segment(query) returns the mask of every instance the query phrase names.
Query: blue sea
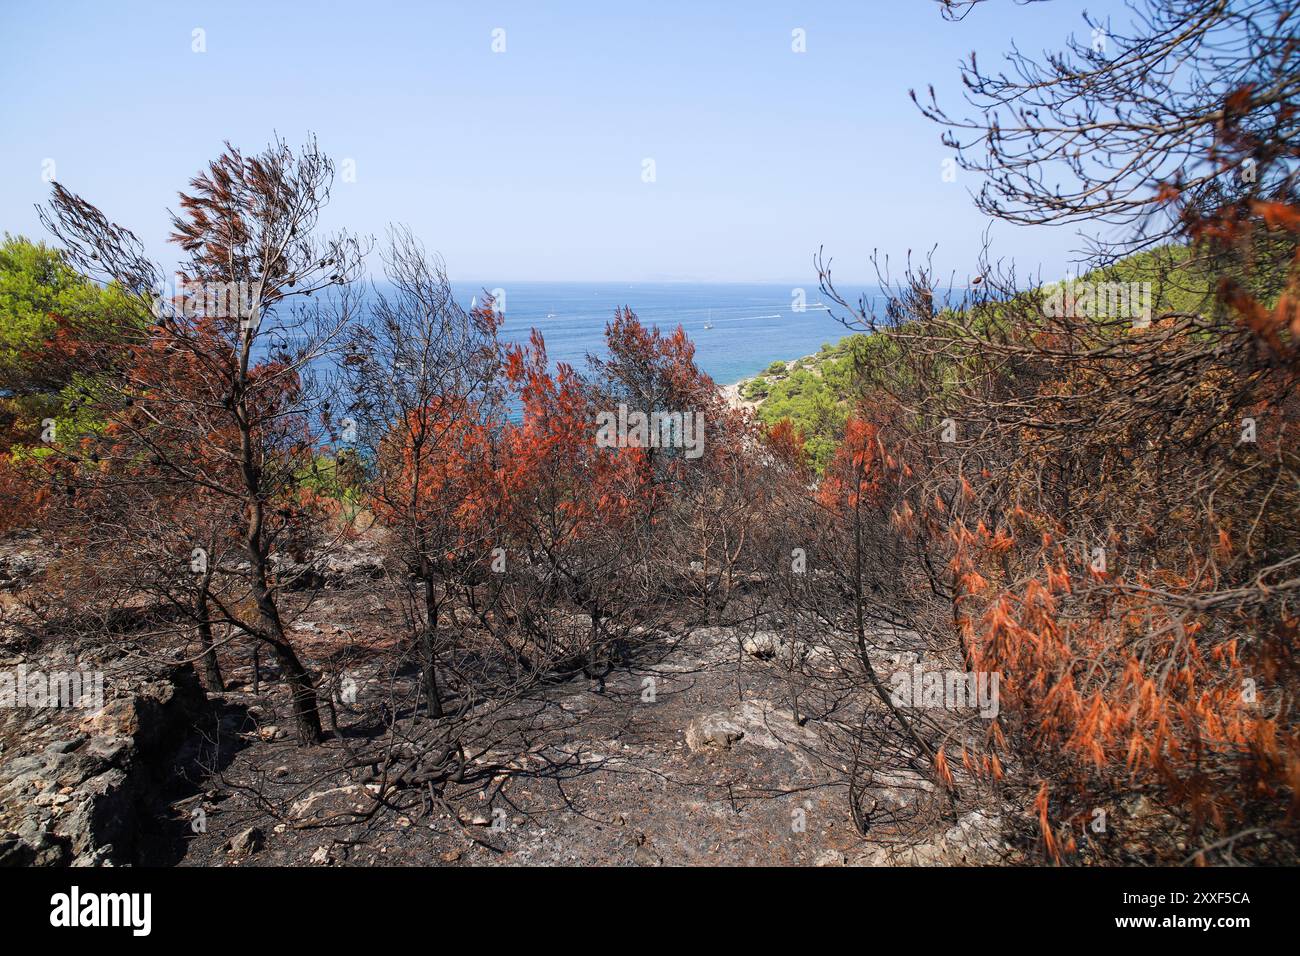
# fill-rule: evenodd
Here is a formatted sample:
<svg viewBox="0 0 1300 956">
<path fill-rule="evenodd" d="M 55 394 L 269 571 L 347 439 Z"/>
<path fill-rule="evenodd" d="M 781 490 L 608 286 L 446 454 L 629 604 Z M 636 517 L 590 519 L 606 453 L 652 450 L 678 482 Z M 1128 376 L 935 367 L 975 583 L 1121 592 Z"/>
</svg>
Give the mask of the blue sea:
<svg viewBox="0 0 1300 956">
<path fill-rule="evenodd" d="M 830 303 L 811 282 L 803 286 L 807 311 L 794 312 L 794 291 L 790 284 L 600 283 L 546 282 L 511 283 L 499 281 L 486 287 L 505 289 L 505 319 L 501 338 L 513 342 L 526 341 L 532 327 L 542 331 L 551 362 L 566 362 L 582 370 L 587 354 L 604 354 L 603 331 L 618 307 L 629 306 L 645 325 L 653 325 L 668 333 L 680 324 L 696 345 L 696 364 L 720 385 L 732 383 L 761 371 L 776 360 L 791 360 L 816 352 L 825 343 L 834 343 L 850 333 L 828 310 Z M 482 301 L 484 286 L 457 282 L 453 287 L 462 305 L 468 307 L 475 297 Z M 840 289 L 852 303 L 861 293 L 878 294 L 875 290 Z"/>
</svg>

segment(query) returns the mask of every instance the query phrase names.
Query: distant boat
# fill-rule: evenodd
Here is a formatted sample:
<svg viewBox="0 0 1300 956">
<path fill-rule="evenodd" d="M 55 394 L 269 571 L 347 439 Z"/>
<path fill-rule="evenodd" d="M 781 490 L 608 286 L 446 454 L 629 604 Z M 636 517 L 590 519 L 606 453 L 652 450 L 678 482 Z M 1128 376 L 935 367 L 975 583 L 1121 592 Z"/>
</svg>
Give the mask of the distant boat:
<svg viewBox="0 0 1300 956">
<path fill-rule="evenodd" d="M 711 309 L 703 327 L 704 330 L 709 330 L 713 328 L 711 320 Z"/>
</svg>

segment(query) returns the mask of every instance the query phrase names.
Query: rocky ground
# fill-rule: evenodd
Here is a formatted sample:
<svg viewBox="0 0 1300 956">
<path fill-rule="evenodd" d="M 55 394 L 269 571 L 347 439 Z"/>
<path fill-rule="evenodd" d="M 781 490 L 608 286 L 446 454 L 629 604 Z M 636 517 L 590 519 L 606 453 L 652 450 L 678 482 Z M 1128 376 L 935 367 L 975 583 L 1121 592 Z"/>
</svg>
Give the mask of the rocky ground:
<svg viewBox="0 0 1300 956">
<path fill-rule="evenodd" d="M 0 710 L 0 864 L 300 865 L 815 865 L 1001 862 L 1009 859 L 996 816 L 980 811 L 941 825 L 904 849 L 887 838 L 864 842 L 850 822 L 840 773 L 825 761 L 816 720 L 800 726 L 789 708 L 787 687 L 763 640 L 721 628 L 699 628 L 661 637 L 599 682 L 579 676 L 552 682 L 513 706 L 530 711 L 526 733 L 493 737 L 492 749 L 471 755 L 471 772 L 437 801 L 417 789 L 390 796 L 378 809 L 372 798 L 381 786 L 343 765 L 352 749 L 373 741 L 374 728 L 339 706 L 336 732 L 321 747 L 299 748 L 286 715 L 284 690 L 268 667 L 255 693 L 250 663 L 242 658 L 224 661 L 229 687 L 222 695 L 204 695 L 190 663 L 156 664 L 149 681 L 116 684 L 111 676 L 103 710 Z M 294 623 L 310 660 L 317 663 L 339 652 L 350 598 L 345 587 L 327 591 Z M 361 700 L 388 687 L 362 660 L 353 667 Z M 51 660 L 19 649 L 0 660 L 0 668 Z M 507 725 L 519 714 L 503 714 L 492 720 Z"/>
<path fill-rule="evenodd" d="M 729 633 L 704 630 L 677 644 L 660 662 L 617 670 L 599 690 L 586 680 L 552 689 L 555 707 L 576 718 L 572 728 L 506 776 L 487 782 L 455 809 L 416 820 L 413 813 L 359 828 L 299 830 L 326 806 L 346 805 L 361 788 L 327 787 L 294 800 L 286 820 L 268 819 L 254 806 L 226 800 L 207 833 L 190 840 L 184 863 L 219 864 L 232 859 L 229 841 L 254 826 L 261 849 L 245 858 L 244 863 L 372 863 L 549 864 L 841 863 L 859 857 L 864 849 L 847 825 L 837 795 L 799 745 L 813 742 L 811 730 L 797 726 L 789 713 L 771 699 L 780 689 L 743 671 L 737 687 L 736 644 Z M 286 781 L 303 772 L 301 750 L 286 738 L 241 752 L 228 774 L 233 777 L 284 760 L 277 772 Z"/>
<path fill-rule="evenodd" d="M 151 845 L 175 841 L 166 807 L 168 796 L 197 760 L 212 710 L 191 666 L 157 667 L 144 681 L 132 680 L 131 687 L 95 711 L 73 708 L 0 708 L 0 865 L 93 865 L 132 862 L 147 854 Z M 86 664 L 63 655 L 13 658 L 0 662 L 6 669 L 26 661 L 29 668 L 72 669 Z"/>
</svg>

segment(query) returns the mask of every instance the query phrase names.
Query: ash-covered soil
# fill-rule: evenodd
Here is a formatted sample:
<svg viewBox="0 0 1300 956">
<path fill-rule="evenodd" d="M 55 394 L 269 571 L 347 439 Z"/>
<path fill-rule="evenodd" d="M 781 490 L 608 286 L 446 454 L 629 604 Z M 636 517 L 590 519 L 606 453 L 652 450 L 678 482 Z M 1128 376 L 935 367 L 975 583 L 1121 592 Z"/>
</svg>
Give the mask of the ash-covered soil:
<svg viewBox="0 0 1300 956">
<path fill-rule="evenodd" d="M 324 589 L 285 599 L 296 648 L 318 679 L 327 735 L 320 746 L 299 747 L 286 690 L 274 664 L 234 639 L 220 644 L 226 690 L 205 696 L 193 667 L 193 645 L 168 623 L 95 646 L 61 643 L 27 615 L 13 591 L 3 593 L 5 667 L 102 666 L 109 676 L 103 710 L 12 710 L 0 715 L 0 864 L 248 866 L 283 865 L 867 865 L 1006 862 L 1013 859 L 996 813 L 970 811 L 955 822 L 941 815 L 902 836 L 885 824 L 860 837 L 850 818 L 843 750 L 825 745 L 835 729 L 825 712 L 796 719 L 779 633 L 685 625 L 637 634 L 601 678 L 578 670 L 523 683 L 506 701 L 485 699 L 465 711 L 456 757 L 437 736 L 448 723 L 431 721 L 416 706 L 419 671 L 394 636 L 395 609 L 374 563 L 365 554 L 340 568 Z M 924 776 L 900 767 L 870 781 L 866 802 L 876 809 L 925 803 L 934 788 Z M 491 669 L 490 647 L 465 647 L 449 667 Z M 444 625 L 468 634 L 473 624 L 456 608 Z M 837 721 L 846 713 L 871 714 L 871 700 L 835 710 Z"/>
<path fill-rule="evenodd" d="M 535 737 L 525 755 L 490 754 L 491 772 L 454 789 L 445 806 L 415 801 L 399 810 L 384 809 L 363 822 L 317 824 L 316 818 L 367 806 L 366 787 L 344 775 L 316 776 L 338 751 L 337 741 L 304 750 L 280 726 L 243 729 L 248 743 L 204 790 L 171 806 L 179 821 L 202 809 L 208 832 L 187 834 L 180 863 L 188 865 L 351 864 L 547 865 L 834 864 L 858 860 L 868 849 L 848 821 L 841 791 L 815 757 L 816 733 L 797 724 L 782 699 L 787 689 L 767 668 L 740 659 L 740 645 L 730 630 L 699 629 L 678 640 L 665 641 L 653 655 L 614 670 L 601 684 L 584 677 L 556 684 L 519 705 L 537 710 Z M 258 714 L 250 694 L 227 693 L 228 704 Z"/>
</svg>

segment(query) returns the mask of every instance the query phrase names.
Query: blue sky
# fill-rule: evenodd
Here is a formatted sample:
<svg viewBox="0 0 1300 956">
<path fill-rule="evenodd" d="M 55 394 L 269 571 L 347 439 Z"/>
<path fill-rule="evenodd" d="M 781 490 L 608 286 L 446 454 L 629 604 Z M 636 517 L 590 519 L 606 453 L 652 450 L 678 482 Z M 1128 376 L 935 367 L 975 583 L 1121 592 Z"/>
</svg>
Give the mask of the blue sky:
<svg viewBox="0 0 1300 956">
<path fill-rule="evenodd" d="M 986 222 L 971 205 L 972 176 L 942 182 L 940 130 L 921 118 L 906 93 L 933 83 L 945 104 L 959 104 L 957 62 L 973 50 L 991 67 L 1013 39 L 1026 51 L 1060 47 L 1071 32 L 1085 33 L 1078 2 L 1021 5 L 993 0 L 960 24 L 942 20 L 934 3 L 912 0 L 839 2 L 467 3 L 316 3 L 305 13 L 271 2 L 25 3 L 6 0 L 0 10 L 0 78 L 9 94 L 0 103 L 0 230 L 42 236 L 33 206 L 49 193 L 41 174 L 51 159 L 57 179 L 139 234 L 159 260 L 170 264 L 165 213 L 188 178 L 219 152 L 226 138 L 251 152 L 279 133 L 294 143 L 313 131 L 333 158 L 355 163 L 355 182 L 337 183 L 327 223 L 380 237 L 389 221 L 403 221 L 444 257 L 455 280 L 810 281 L 812 254 L 823 244 L 846 282 L 871 280 L 868 256 L 875 247 L 900 257 L 936 244 L 942 271 L 969 275 Z M 992 231 L 997 253 L 1051 277 L 1062 275 L 1079 240 L 1070 229 L 997 227 Z M 806 31 L 806 54 L 790 49 L 795 28 Z M 493 30 L 504 29 L 505 52 L 493 53 Z M 193 53 L 195 29 L 202 29 L 207 52 Z M 654 160 L 655 182 L 642 181 L 646 159 Z"/>
</svg>

